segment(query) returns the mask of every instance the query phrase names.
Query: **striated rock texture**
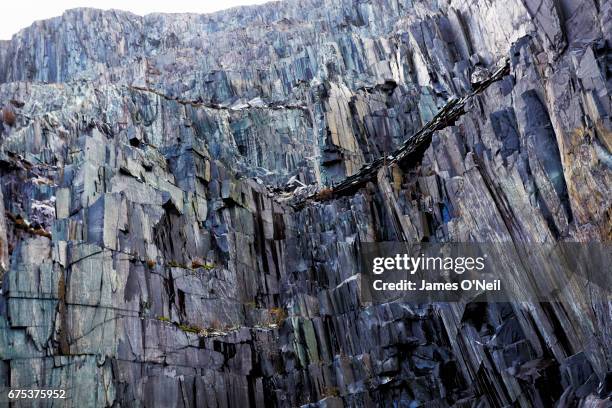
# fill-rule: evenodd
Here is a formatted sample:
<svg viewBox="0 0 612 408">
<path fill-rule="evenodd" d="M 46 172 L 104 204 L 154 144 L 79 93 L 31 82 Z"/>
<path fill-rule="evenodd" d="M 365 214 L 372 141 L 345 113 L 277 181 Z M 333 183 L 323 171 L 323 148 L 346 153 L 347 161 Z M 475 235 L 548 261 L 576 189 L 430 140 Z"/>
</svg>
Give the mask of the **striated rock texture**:
<svg viewBox="0 0 612 408">
<path fill-rule="evenodd" d="M 290 0 L 202 15 L 133 15 L 127 12 L 74 9 L 55 19 L 38 22 L 0 44 L 0 174 L 1 178 L 0 267 L 3 271 L 0 304 L 0 401 L 5 405 L 8 389 L 66 389 L 67 397 L 59 406 L 186 407 L 395 406 L 406 407 L 609 406 L 612 387 L 612 312 L 609 294 L 594 287 L 588 300 L 567 292 L 562 303 L 366 304 L 360 294 L 359 243 L 390 240 L 502 242 L 611 241 L 611 70 L 612 2 L 604 0 L 492 0 L 488 1 Z M 409 156 L 391 163 L 386 160 L 414 135 L 420 135 Z M 13 406 L 58 406 L 57 400 L 20 401 Z M 372 161 L 379 164 L 371 171 L 359 170 Z"/>
</svg>

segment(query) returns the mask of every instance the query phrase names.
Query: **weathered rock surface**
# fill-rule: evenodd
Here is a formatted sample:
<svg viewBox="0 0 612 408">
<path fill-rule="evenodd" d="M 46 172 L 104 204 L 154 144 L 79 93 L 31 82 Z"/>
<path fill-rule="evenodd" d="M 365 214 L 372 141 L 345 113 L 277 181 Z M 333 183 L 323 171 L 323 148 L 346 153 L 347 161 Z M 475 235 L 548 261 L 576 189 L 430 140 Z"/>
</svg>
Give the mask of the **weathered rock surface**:
<svg viewBox="0 0 612 408">
<path fill-rule="evenodd" d="M 203 15 L 133 15 L 122 11 L 72 10 L 55 19 L 38 22 L 0 44 L 0 174 L 5 218 L 0 217 L 0 266 L 3 271 L 0 301 L 0 386 L 3 405 L 9 388 L 67 389 L 66 406 L 394 406 L 609 406 L 612 387 L 611 306 L 609 295 L 594 287 L 590 299 L 577 299 L 565 292 L 567 303 L 364 304 L 360 290 L 359 243 L 385 240 L 487 242 L 609 241 L 612 237 L 610 52 L 612 1 L 584 0 L 448 2 L 291 0 Z M 477 90 L 458 110 L 444 110 L 433 130 L 405 160 L 381 165 L 348 194 L 331 192 L 367 164 L 391 154 L 432 120 L 441 108 Z M 509 66 L 494 82 L 486 81 L 507 58 Z M 304 205 L 294 206 L 295 198 L 310 197 Z M 57 404 L 39 399 L 37 407 Z"/>
</svg>

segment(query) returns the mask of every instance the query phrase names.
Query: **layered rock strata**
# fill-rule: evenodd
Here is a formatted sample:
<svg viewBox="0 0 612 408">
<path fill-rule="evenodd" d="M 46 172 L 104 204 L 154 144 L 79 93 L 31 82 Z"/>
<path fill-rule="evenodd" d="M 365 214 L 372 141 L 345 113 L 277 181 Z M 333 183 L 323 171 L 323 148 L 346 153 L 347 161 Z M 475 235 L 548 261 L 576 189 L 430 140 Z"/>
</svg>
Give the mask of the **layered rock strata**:
<svg viewBox="0 0 612 408">
<path fill-rule="evenodd" d="M 567 291 L 564 303 L 367 304 L 360 291 L 359 243 L 400 240 L 419 242 L 608 242 L 612 236 L 611 207 L 610 43 L 612 3 L 593 0 L 450 2 L 290 0 L 202 15 L 134 15 L 126 12 L 74 9 L 55 19 L 37 22 L 0 44 L 0 176 L 1 180 L 0 265 L 3 269 L 0 302 L 0 397 L 5 404 L 8 389 L 67 389 L 64 406 L 262 406 L 569 406 L 600 407 L 611 403 L 610 294 L 594 286 L 587 300 Z M 428 135 L 405 160 L 386 163 L 424 128 Z M 58 402 L 40 400 L 33 405 L 50 406 Z M 20 400 L 14 406 L 31 406 L 32 401 Z M 357 178 L 356 188 L 343 187 Z"/>
</svg>

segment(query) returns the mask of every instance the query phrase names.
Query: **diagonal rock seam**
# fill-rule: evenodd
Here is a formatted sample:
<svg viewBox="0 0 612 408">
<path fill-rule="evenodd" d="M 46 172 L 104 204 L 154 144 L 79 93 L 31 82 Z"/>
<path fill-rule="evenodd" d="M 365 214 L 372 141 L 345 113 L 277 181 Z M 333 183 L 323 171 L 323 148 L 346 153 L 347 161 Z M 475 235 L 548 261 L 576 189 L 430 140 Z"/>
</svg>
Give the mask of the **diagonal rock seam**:
<svg viewBox="0 0 612 408">
<path fill-rule="evenodd" d="M 295 200 L 289 200 L 290 205 L 295 208 L 302 208 L 309 202 L 324 201 L 349 195 L 353 193 L 375 178 L 380 169 L 406 162 L 418 151 L 428 147 L 434 133 L 454 124 L 456 120 L 464 114 L 466 105 L 476 96 L 483 92 L 493 83 L 500 80 L 510 72 L 510 59 L 504 59 L 499 66 L 489 77 L 475 85 L 472 92 L 460 98 L 453 98 L 426 124 L 402 143 L 402 145 L 393 152 L 364 165 L 354 174 L 328 188 L 324 188 L 304 198 Z"/>
</svg>

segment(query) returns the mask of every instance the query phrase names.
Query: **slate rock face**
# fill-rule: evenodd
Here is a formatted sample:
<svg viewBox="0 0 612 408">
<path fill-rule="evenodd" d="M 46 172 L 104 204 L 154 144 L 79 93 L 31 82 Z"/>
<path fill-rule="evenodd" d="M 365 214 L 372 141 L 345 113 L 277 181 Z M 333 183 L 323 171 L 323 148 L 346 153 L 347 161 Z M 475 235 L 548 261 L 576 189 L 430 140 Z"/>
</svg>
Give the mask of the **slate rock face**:
<svg viewBox="0 0 612 408">
<path fill-rule="evenodd" d="M 568 289 L 561 303 L 369 304 L 362 299 L 358 243 L 390 240 L 484 242 L 608 241 L 612 238 L 610 58 L 612 3 L 591 0 L 452 2 L 290 0 L 202 15 L 150 15 L 142 18 L 126 12 L 74 9 L 55 19 L 38 22 L 0 44 L 0 172 L 4 218 L 0 216 L 0 266 L 3 270 L 0 303 L 0 389 L 4 404 L 8 388 L 67 389 L 64 406 L 322 406 L 606 406 L 610 404 L 611 336 L 609 294 L 594 286 L 587 300 Z M 362 166 L 395 151 L 450 102 L 478 90 L 453 117 L 437 116 L 439 127 L 410 159 L 381 169 L 352 194 L 324 196 L 325 189 L 357 174 Z M 505 58 L 510 66 L 495 83 L 486 79 Z M 301 206 L 290 205 L 302 191 L 316 192 Z M 14 406 L 31 406 L 24 399 Z"/>
</svg>

